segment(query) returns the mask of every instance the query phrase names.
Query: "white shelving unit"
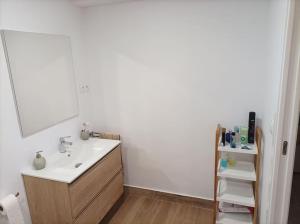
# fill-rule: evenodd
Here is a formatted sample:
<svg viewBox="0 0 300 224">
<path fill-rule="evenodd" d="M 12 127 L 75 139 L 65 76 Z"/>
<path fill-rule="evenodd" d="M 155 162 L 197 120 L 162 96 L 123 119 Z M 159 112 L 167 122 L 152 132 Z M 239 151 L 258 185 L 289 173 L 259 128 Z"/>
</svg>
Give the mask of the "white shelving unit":
<svg viewBox="0 0 300 224">
<path fill-rule="evenodd" d="M 250 183 L 234 181 L 223 179 L 224 180 L 219 180 L 218 185 L 218 190 L 217 201 L 230 203 L 240 205 L 251 207 L 255 207 L 255 203 L 253 191 L 252 183 Z"/>
<path fill-rule="evenodd" d="M 219 177 L 236 179 L 240 180 L 251 181 L 256 181 L 256 174 L 253 162 L 241 161 L 237 161 L 235 166 L 230 167 L 230 166 L 226 169 L 221 169 L 220 163 L 220 159 L 218 165 L 218 169 L 217 176 Z"/>
<path fill-rule="evenodd" d="M 218 219 L 216 220 L 216 224 L 252 224 L 252 220 L 253 218 L 251 214 L 241 214 L 223 213 L 219 213 Z"/>
<path fill-rule="evenodd" d="M 215 212 L 214 223 L 219 224 L 257 224 L 258 201 L 259 174 L 261 139 L 262 133 L 260 128 L 256 128 L 256 143 L 248 146 L 252 149 L 244 149 L 240 147 L 236 148 L 231 148 L 229 144 L 223 146 L 220 142 L 221 126 L 219 125 L 216 132 L 215 161 L 215 192 L 214 196 L 215 204 Z M 249 161 L 237 160 L 234 166 L 229 166 L 226 168 L 221 168 L 221 155 L 226 152 L 227 153 L 237 153 L 241 155 L 248 155 L 253 156 L 253 161 Z M 237 213 L 225 213 L 219 212 L 219 202 L 224 202 L 253 208 L 253 214 Z M 242 156 L 237 156 L 239 160 Z"/>
<path fill-rule="evenodd" d="M 256 155 L 258 153 L 258 149 L 256 143 L 254 144 L 249 144 L 249 148 L 252 148 L 250 149 L 244 149 L 240 146 L 236 148 L 231 148 L 229 144 L 227 144 L 224 146 L 221 145 L 221 142 L 218 147 L 218 151 L 223 152 L 225 152 L 240 153 L 245 154 Z"/>
</svg>

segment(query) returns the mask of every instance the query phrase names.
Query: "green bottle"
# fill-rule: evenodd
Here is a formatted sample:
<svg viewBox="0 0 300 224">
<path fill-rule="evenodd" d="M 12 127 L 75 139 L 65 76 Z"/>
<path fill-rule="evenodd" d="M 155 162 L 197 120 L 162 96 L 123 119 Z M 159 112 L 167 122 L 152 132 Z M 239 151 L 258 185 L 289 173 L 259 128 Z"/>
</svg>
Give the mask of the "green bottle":
<svg viewBox="0 0 300 224">
<path fill-rule="evenodd" d="M 240 140 L 241 144 L 248 144 L 248 127 L 241 127 L 240 130 Z"/>
</svg>

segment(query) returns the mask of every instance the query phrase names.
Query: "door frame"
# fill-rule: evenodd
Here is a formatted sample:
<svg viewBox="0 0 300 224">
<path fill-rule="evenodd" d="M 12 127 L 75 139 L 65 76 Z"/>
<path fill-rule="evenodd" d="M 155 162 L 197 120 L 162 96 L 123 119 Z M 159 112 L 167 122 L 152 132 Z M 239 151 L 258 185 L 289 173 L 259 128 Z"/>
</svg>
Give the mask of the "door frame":
<svg viewBox="0 0 300 224">
<path fill-rule="evenodd" d="M 300 11 L 295 12 L 295 0 L 288 0 L 288 8 L 284 38 L 284 55 L 282 65 L 282 76 L 280 84 L 280 92 L 278 106 L 277 123 L 274 129 L 274 143 L 275 157 L 273 169 L 273 176 L 271 179 L 271 185 L 273 189 L 271 192 L 269 218 L 269 223 L 275 224 L 285 224 L 288 222 L 289 206 L 291 193 L 296 144 L 299 118 L 300 94 L 300 59 L 299 48 L 292 50 L 294 46 L 300 46 L 300 39 L 293 39 L 293 31 L 296 14 L 300 14 Z M 282 156 L 282 145 L 284 141 L 288 141 L 287 154 Z"/>
</svg>

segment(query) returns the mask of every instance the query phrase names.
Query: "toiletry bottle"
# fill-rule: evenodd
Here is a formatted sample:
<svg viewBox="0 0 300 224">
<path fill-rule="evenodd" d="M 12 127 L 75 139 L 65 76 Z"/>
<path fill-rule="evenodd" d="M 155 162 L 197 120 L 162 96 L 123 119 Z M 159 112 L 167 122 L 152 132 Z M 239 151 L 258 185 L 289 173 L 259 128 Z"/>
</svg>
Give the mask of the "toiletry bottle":
<svg viewBox="0 0 300 224">
<path fill-rule="evenodd" d="M 241 127 L 240 130 L 240 138 L 241 144 L 248 144 L 248 127 Z"/>
<path fill-rule="evenodd" d="M 223 145 L 224 147 L 226 143 L 226 128 L 222 128 L 222 137 L 221 141 Z"/>
<path fill-rule="evenodd" d="M 228 157 L 226 152 L 223 152 L 221 156 L 221 169 L 223 170 L 227 168 L 228 164 Z"/>
<path fill-rule="evenodd" d="M 37 151 L 36 153 L 36 157 L 33 161 L 33 165 L 36 170 L 40 170 L 45 168 L 46 164 L 46 159 L 43 157 L 42 157 L 40 153 L 43 151 Z"/>
<path fill-rule="evenodd" d="M 85 122 L 83 124 L 83 130 L 81 130 L 80 137 L 82 140 L 88 140 L 90 136 L 90 133 L 88 129 L 88 124 L 89 123 Z"/>
<path fill-rule="evenodd" d="M 229 168 L 230 167 L 234 167 L 236 164 L 236 160 L 234 154 L 230 153 L 228 156 L 228 161 L 227 159 L 228 163 Z"/>
<path fill-rule="evenodd" d="M 234 126 L 234 129 L 235 133 L 239 133 L 239 127 L 238 126 Z"/>
<path fill-rule="evenodd" d="M 240 130 L 239 126 L 235 126 L 234 128 L 236 140 L 236 146 L 237 148 L 240 144 Z"/>
<path fill-rule="evenodd" d="M 232 132 L 231 134 L 231 138 L 230 147 L 232 148 L 236 148 L 236 139 L 235 132 Z"/>
<path fill-rule="evenodd" d="M 254 112 L 250 112 L 249 114 L 248 129 L 249 127 L 248 132 L 248 143 L 253 144 L 254 144 L 255 140 L 255 121 L 256 113 Z"/>
<path fill-rule="evenodd" d="M 225 137 L 226 139 L 226 143 L 227 141 L 230 145 L 231 139 L 231 130 L 230 130 L 226 133 Z"/>
</svg>

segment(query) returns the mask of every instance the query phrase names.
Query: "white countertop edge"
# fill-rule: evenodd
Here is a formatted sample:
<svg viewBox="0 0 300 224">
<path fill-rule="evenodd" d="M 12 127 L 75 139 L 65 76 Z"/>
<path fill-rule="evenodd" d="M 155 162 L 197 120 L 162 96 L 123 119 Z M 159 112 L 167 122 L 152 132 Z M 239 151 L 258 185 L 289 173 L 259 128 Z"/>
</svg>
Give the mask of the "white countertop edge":
<svg viewBox="0 0 300 224">
<path fill-rule="evenodd" d="M 84 164 L 83 166 L 79 168 L 77 173 L 71 176 L 60 177 L 56 178 L 51 175 L 45 173 L 46 170 L 45 169 L 41 170 L 34 170 L 34 168 L 32 167 L 28 167 L 21 170 L 21 174 L 25 176 L 29 176 L 43 179 L 48 180 L 56 181 L 65 183 L 69 184 L 73 182 L 74 181 L 85 172 L 99 161 L 102 159 L 114 149 L 121 144 L 121 141 L 119 140 L 112 140 L 116 142 L 106 151 L 104 155 L 100 156 L 94 160 L 89 163 Z"/>
</svg>

